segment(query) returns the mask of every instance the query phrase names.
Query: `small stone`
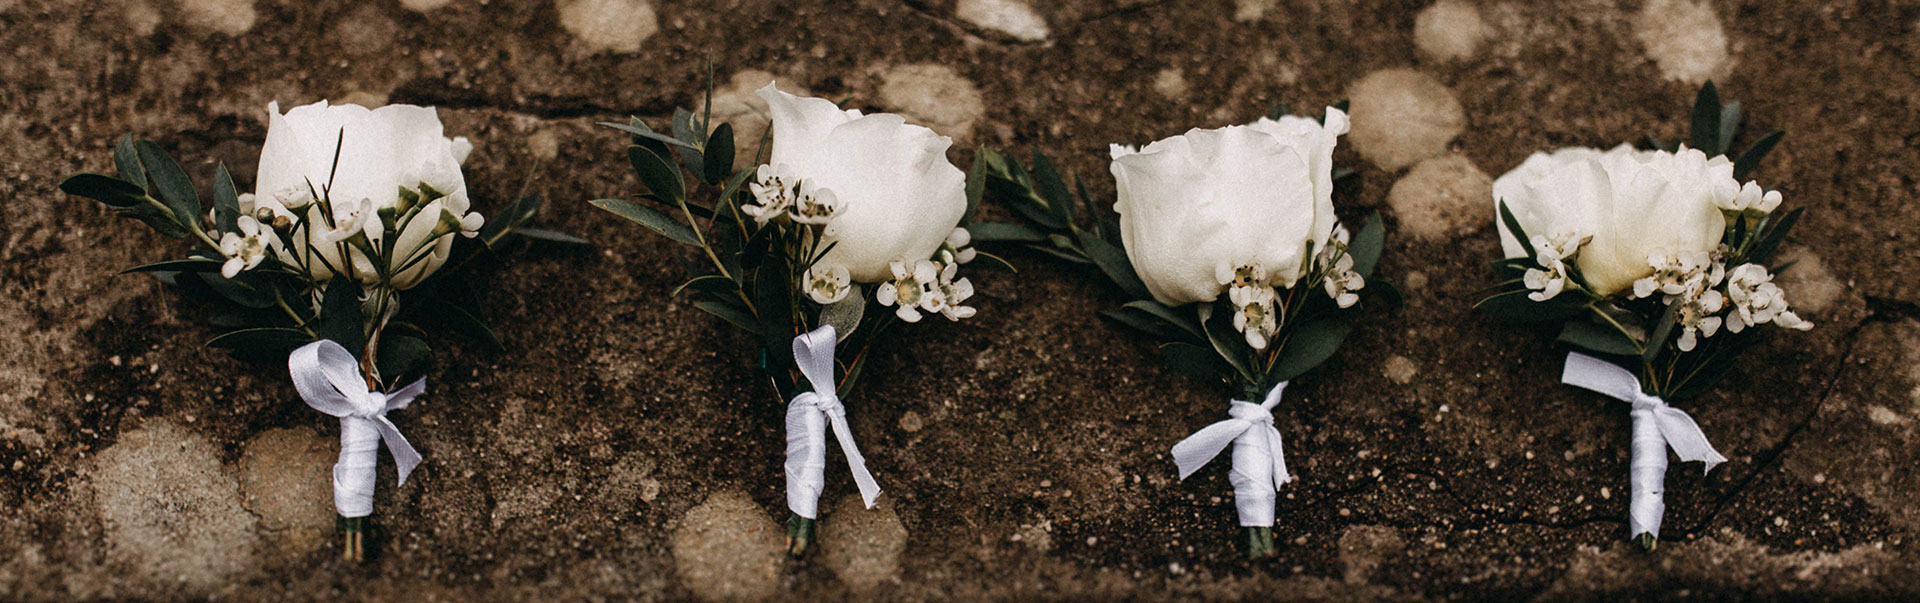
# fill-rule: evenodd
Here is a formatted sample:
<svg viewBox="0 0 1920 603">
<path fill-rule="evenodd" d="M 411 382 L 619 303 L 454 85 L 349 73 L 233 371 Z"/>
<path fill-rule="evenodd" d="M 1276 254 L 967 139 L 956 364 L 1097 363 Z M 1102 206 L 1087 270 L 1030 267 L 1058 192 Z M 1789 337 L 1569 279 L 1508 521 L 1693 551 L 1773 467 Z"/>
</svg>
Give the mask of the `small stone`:
<svg viewBox="0 0 1920 603">
<path fill-rule="evenodd" d="M 730 490 L 715 493 L 681 517 L 671 539 L 671 551 L 680 582 L 701 599 L 735 601 L 767 599 L 776 592 L 784 550 L 784 534 L 745 493 Z"/>
<path fill-rule="evenodd" d="M 1189 91 L 1189 85 L 1185 78 L 1182 70 L 1177 68 L 1167 68 L 1159 71 L 1154 78 L 1152 89 L 1157 93 L 1170 100 L 1180 100 L 1185 98 Z"/>
<path fill-rule="evenodd" d="M 542 129 L 528 136 L 527 143 L 530 154 L 535 158 L 544 161 L 551 161 L 558 157 L 560 144 L 558 135 L 552 129 Z"/>
<path fill-rule="evenodd" d="M 1349 92 L 1352 123 L 1348 138 L 1361 155 L 1383 169 L 1397 170 L 1424 159 L 1441 155 L 1445 152 L 1450 141 L 1462 131 L 1466 122 L 1463 108 L 1450 90 L 1430 75 L 1409 69 L 1385 69 L 1368 74 L 1354 84 Z"/>
<path fill-rule="evenodd" d="M 862 498 L 856 494 L 842 497 L 819 524 L 821 561 L 855 591 L 866 591 L 898 574 L 900 556 L 906 545 L 908 533 L 890 505 L 883 499 L 874 509 L 866 509 Z"/>
<path fill-rule="evenodd" d="M 1788 268 L 1775 275 L 1774 282 L 1784 290 L 1791 308 L 1801 316 L 1824 314 L 1847 291 L 1847 286 L 1830 272 L 1819 255 L 1804 247 L 1795 246 L 1785 249 L 1774 262 L 1779 265 L 1792 264 Z"/>
<path fill-rule="evenodd" d="M 1910 422 L 1910 419 L 1895 412 L 1884 406 L 1875 404 L 1867 406 L 1867 412 L 1869 419 L 1878 424 L 1885 425 L 1904 425 Z"/>
<path fill-rule="evenodd" d="M 1393 355 L 1384 364 L 1384 375 L 1396 384 L 1403 385 L 1409 384 L 1418 373 L 1418 367 L 1414 361 L 1404 356 Z"/>
<path fill-rule="evenodd" d="M 957 17 L 974 25 L 1003 33 L 1023 42 L 1037 42 L 1045 40 L 1049 35 L 1049 29 L 1043 18 L 1038 15 L 1030 5 L 1020 0 L 959 0 L 954 11 Z"/>
<path fill-rule="evenodd" d="M 204 438 L 174 423 L 155 421 L 121 435 L 117 442 L 100 453 L 93 476 L 94 498 L 112 556 L 134 569 L 137 576 L 155 585 L 183 589 L 190 593 L 209 593 L 256 563 L 255 517 L 242 506 L 239 484 L 220 462 L 218 447 Z"/>
<path fill-rule="evenodd" d="M 245 443 L 240 463 L 240 481 L 246 508 L 260 518 L 261 525 L 278 543 L 288 557 L 298 557 L 321 547 L 333 530 L 336 514 L 333 504 L 331 483 L 332 467 L 337 457 L 333 442 L 307 428 L 270 429 Z"/>
<path fill-rule="evenodd" d="M 1415 18 L 1414 33 L 1415 44 L 1423 56 L 1443 62 L 1456 62 L 1471 59 L 1476 53 L 1487 35 L 1485 26 L 1479 13 L 1473 4 L 1460 0 L 1440 0 L 1420 12 Z"/>
<path fill-rule="evenodd" d="M 1424 241 L 1445 241 L 1476 232 L 1489 222 L 1492 179 L 1463 155 L 1452 154 L 1419 162 L 1393 185 L 1388 194 L 1388 202 L 1397 217 L 1398 230 Z"/>
<path fill-rule="evenodd" d="M 349 90 L 333 101 L 337 104 L 352 104 L 370 108 L 376 108 L 386 105 L 389 98 L 387 94 L 371 92 L 360 90 Z"/>
<path fill-rule="evenodd" d="M 143 37 L 152 35 L 163 21 L 163 14 L 148 1 L 130 1 L 123 5 L 123 17 L 125 25 L 138 36 Z"/>
<path fill-rule="evenodd" d="M 1278 4 L 1277 0 L 1234 0 L 1235 7 L 1234 20 L 1242 22 L 1256 21 L 1262 18 L 1269 10 Z"/>
<path fill-rule="evenodd" d="M 648 0 L 556 0 L 562 27 L 572 34 L 592 52 L 632 53 L 638 51 L 644 41 L 656 33 L 659 28 L 657 15 Z"/>
<path fill-rule="evenodd" d="M 975 124 L 985 113 L 984 100 L 974 84 L 947 66 L 936 64 L 924 63 L 893 67 L 884 73 L 880 93 L 881 103 L 890 110 L 900 113 L 910 121 L 933 129 L 937 133 L 959 139 L 969 138 Z"/>
<path fill-rule="evenodd" d="M 1721 21 L 1708 3 L 1692 0 L 1649 0 L 1633 18 L 1633 32 L 1666 79 L 1697 85 L 1726 75 L 1730 67 L 1728 41 Z"/>
<path fill-rule="evenodd" d="M 920 414 L 914 411 L 906 411 L 901 417 L 898 423 L 901 430 L 910 433 L 914 433 L 920 431 L 924 426 L 923 420 Z"/>
<path fill-rule="evenodd" d="M 253 26 L 257 18 L 257 13 L 252 0 L 180 0 L 178 5 L 182 19 L 191 26 L 231 36 L 237 36 L 246 32 Z"/>
<path fill-rule="evenodd" d="M 411 11 L 424 13 L 444 7 L 450 4 L 452 0 L 399 0 L 400 5 L 404 8 Z"/>
</svg>

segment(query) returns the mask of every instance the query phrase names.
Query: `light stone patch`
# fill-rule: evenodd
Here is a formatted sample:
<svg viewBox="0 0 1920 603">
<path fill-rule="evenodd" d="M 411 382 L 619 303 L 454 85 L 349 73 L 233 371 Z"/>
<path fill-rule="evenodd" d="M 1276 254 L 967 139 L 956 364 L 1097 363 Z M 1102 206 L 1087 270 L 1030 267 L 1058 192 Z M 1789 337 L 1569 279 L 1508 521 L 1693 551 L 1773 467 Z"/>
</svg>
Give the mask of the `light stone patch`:
<svg viewBox="0 0 1920 603">
<path fill-rule="evenodd" d="M 257 13 L 252 0 L 179 0 L 180 15 L 186 24 L 198 28 L 230 36 L 237 36 L 250 30 L 257 19 Z"/>
<path fill-rule="evenodd" d="M 1401 385 L 1408 385 L 1417 375 L 1419 370 L 1417 364 L 1411 359 L 1404 356 L 1394 355 L 1385 362 L 1383 368 L 1383 375 L 1395 383 Z"/>
<path fill-rule="evenodd" d="M 399 4 L 404 8 L 411 11 L 423 13 L 429 12 L 450 5 L 453 0 L 399 0 Z"/>
<path fill-rule="evenodd" d="M 1728 42 L 1721 20 L 1706 2 L 1691 0 L 1649 0 L 1633 18 L 1634 34 L 1666 79 L 1697 85 L 1712 79 L 1722 78 L 1731 70 Z"/>
<path fill-rule="evenodd" d="M 297 557 L 320 548 L 332 532 L 336 515 L 332 502 L 331 473 L 337 454 L 335 442 L 307 428 L 270 429 L 245 443 L 240 465 L 240 483 L 245 496 L 243 505 L 258 517 L 261 525 L 285 556 Z"/>
<path fill-rule="evenodd" d="M 1189 85 L 1182 70 L 1178 68 L 1167 68 L 1159 71 L 1155 76 L 1152 87 L 1155 92 L 1170 100 L 1181 100 L 1187 97 L 1189 90 Z"/>
<path fill-rule="evenodd" d="M 1420 161 L 1393 185 L 1388 194 L 1388 202 L 1397 217 L 1398 230 L 1423 241 L 1440 241 L 1475 232 L 1486 225 L 1491 218 L 1492 179 L 1463 155 L 1453 154 Z"/>
<path fill-rule="evenodd" d="M 891 111 L 900 113 L 911 122 L 931 128 L 937 133 L 957 139 L 969 139 L 975 125 L 985 113 L 984 100 L 975 85 L 947 66 L 925 63 L 892 67 L 883 73 L 880 94 L 881 104 Z"/>
<path fill-rule="evenodd" d="M 1774 265 L 1792 265 L 1775 275 L 1775 283 L 1784 290 L 1791 308 L 1804 317 L 1824 315 L 1846 292 L 1848 287 L 1828 270 L 1820 256 L 1805 247 L 1796 246 L 1788 248 L 1776 258 Z"/>
<path fill-rule="evenodd" d="M 983 28 L 1003 33 L 1023 42 L 1039 42 L 1047 39 L 1050 33 L 1047 23 L 1030 5 L 1021 0 L 959 0 L 954 11 L 958 18 Z"/>
<path fill-rule="evenodd" d="M 642 43 L 657 32 L 659 28 L 657 15 L 648 0 L 556 0 L 561 25 L 591 52 L 632 53 L 640 50 Z"/>
<path fill-rule="evenodd" d="M 857 591 L 868 591 L 881 582 L 892 578 L 898 573 L 900 556 L 906 546 L 908 533 L 886 498 L 874 509 L 867 509 L 859 495 L 843 496 L 820 523 L 820 559 L 844 582 Z"/>
<path fill-rule="evenodd" d="M 1416 17 L 1414 28 L 1414 43 L 1423 56 L 1443 62 L 1459 62 L 1474 58 L 1487 36 L 1486 27 L 1477 8 L 1469 2 L 1461 0 L 1441 0 L 1421 11 Z"/>
<path fill-rule="evenodd" d="M 702 600 L 744 601 L 761 600 L 773 596 L 779 585 L 779 574 L 784 554 L 784 532 L 743 492 L 729 490 L 715 493 L 681 517 L 671 539 L 671 550 L 680 582 Z"/>
<path fill-rule="evenodd" d="M 161 12 L 148 1 L 135 0 L 124 3 L 122 17 L 126 26 L 138 36 L 143 37 L 152 35 L 158 28 L 164 18 Z"/>
<path fill-rule="evenodd" d="M 1347 528 L 1342 534 L 1338 543 L 1339 559 L 1344 567 L 1344 581 L 1349 584 L 1367 584 L 1373 580 L 1375 571 L 1382 562 L 1399 556 L 1405 548 L 1405 542 L 1397 530 L 1387 526 L 1358 525 Z"/>
<path fill-rule="evenodd" d="M 761 151 L 761 143 L 771 122 L 768 106 L 755 92 L 769 83 L 777 83 L 778 89 L 791 94 L 806 96 L 812 94 L 794 80 L 779 78 L 770 72 L 754 69 L 734 73 L 725 84 L 716 86 L 712 103 L 712 116 L 716 123 L 729 123 L 733 126 L 735 142 L 735 170 L 754 167 Z"/>
<path fill-rule="evenodd" d="M 1277 5 L 1278 0 L 1234 0 L 1235 10 L 1233 19 L 1242 22 L 1258 21 L 1271 9 Z"/>
<path fill-rule="evenodd" d="M 139 578 L 154 586 L 194 594 L 208 593 L 255 565 L 255 517 L 242 507 L 239 485 L 222 464 L 216 447 L 204 438 L 172 423 L 156 420 L 121 435 L 117 442 L 100 453 L 92 478 L 96 504 L 113 557 L 133 569 Z"/>
<path fill-rule="evenodd" d="M 1352 125 L 1347 137 L 1357 152 L 1380 168 L 1392 171 L 1446 152 L 1449 142 L 1463 130 L 1466 123 L 1463 107 L 1448 88 L 1428 74 L 1410 69 L 1386 69 L 1370 73 L 1359 80 L 1349 90 Z"/>
</svg>

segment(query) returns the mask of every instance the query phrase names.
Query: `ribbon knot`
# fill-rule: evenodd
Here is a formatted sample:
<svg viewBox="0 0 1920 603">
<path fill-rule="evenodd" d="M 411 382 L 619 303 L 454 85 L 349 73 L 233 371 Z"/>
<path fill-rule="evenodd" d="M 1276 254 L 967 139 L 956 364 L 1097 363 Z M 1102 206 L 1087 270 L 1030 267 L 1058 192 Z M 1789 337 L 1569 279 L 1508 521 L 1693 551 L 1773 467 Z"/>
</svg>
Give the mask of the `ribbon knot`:
<svg viewBox="0 0 1920 603">
<path fill-rule="evenodd" d="M 422 458 L 386 415 L 389 411 L 406 407 L 425 390 L 425 378 L 420 379 L 392 393 L 369 391 L 361 378 L 355 356 L 332 340 L 319 340 L 298 348 L 288 356 L 290 373 L 297 391 L 310 407 L 341 420 L 341 451 L 333 472 L 334 497 L 337 510 L 342 517 L 363 517 L 371 514 L 379 446 L 383 442 L 395 458 L 399 483 L 403 484 Z"/>
<path fill-rule="evenodd" d="M 830 426 L 847 462 L 866 506 L 872 509 L 881 490 L 867 468 L 857 448 L 833 379 L 836 333 L 832 325 L 824 325 L 814 331 L 795 337 L 792 344 L 796 364 L 814 390 L 795 396 L 788 406 L 787 421 L 787 458 L 785 464 L 789 508 L 796 515 L 810 519 L 817 518 L 818 500 L 824 488 L 825 451 L 825 431 Z"/>
<path fill-rule="evenodd" d="M 1231 444 L 1233 449 L 1229 480 L 1233 488 L 1241 526 L 1273 526 L 1277 488 L 1292 479 L 1286 468 L 1281 436 L 1274 424 L 1271 411 L 1278 403 L 1287 384 L 1283 381 L 1270 390 L 1261 404 L 1235 400 L 1230 403 L 1228 413 L 1231 418 L 1205 427 L 1175 445 L 1172 453 L 1183 480 L 1215 458 Z"/>
</svg>

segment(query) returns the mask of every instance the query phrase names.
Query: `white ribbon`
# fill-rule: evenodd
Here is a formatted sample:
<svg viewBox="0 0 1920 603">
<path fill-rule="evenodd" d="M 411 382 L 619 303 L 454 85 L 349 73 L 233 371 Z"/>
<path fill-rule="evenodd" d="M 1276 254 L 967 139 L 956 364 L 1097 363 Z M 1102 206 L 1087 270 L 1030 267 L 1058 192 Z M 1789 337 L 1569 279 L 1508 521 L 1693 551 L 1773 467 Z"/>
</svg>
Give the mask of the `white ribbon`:
<svg viewBox="0 0 1920 603">
<path fill-rule="evenodd" d="M 1182 480 L 1208 463 L 1229 445 L 1233 444 L 1232 463 L 1229 479 L 1234 490 L 1240 525 L 1248 527 L 1270 527 L 1274 525 L 1277 488 L 1291 480 L 1285 464 L 1281 435 L 1273 424 L 1272 410 L 1280 400 L 1287 383 L 1283 382 L 1273 388 L 1261 404 L 1233 400 L 1229 409 L 1230 419 L 1215 423 L 1194 433 L 1174 446 L 1172 452 Z"/>
<path fill-rule="evenodd" d="M 809 519 L 817 518 L 818 500 L 824 488 L 824 471 L 826 464 L 825 428 L 830 424 L 867 507 L 872 509 L 881 490 L 867 468 L 855 444 L 841 401 L 837 398 L 834 377 L 836 333 L 832 325 L 824 325 L 811 332 L 795 337 L 792 344 L 796 363 L 814 390 L 799 394 L 789 404 L 786 423 L 788 445 L 785 466 L 789 509 L 796 515 Z"/>
<path fill-rule="evenodd" d="M 332 340 L 319 340 L 297 349 L 289 356 L 289 367 L 294 385 L 305 402 L 314 409 L 341 419 L 341 451 L 333 472 L 334 501 L 339 515 L 350 518 L 369 516 L 372 509 L 379 444 L 383 439 L 396 460 L 400 484 L 423 459 L 386 416 L 387 411 L 403 408 L 425 390 L 425 378 L 420 379 L 390 394 L 367 390 L 354 355 Z"/>
<path fill-rule="evenodd" d="M 1727 459 L 1713 449 L 1698 425 L 1685 412 L 1667 405 L 1661 398 L 1643 393 L 1638 380 L 1632 372 L 1608 362 L 1576 352 L 1568 354 L 1562 377 L 1563 383 L 1587 389 L 1631 404 L 1633 434 L 1630 461 L 1629 529 L 1631 535 L 1650 534 L 1657 537 L 1664 512 L 1663 483 L 1668 461 L 1665 450 L 1669 445 L 1682 461 L 1704 461 L 1706 473 Z"/>
</svg>

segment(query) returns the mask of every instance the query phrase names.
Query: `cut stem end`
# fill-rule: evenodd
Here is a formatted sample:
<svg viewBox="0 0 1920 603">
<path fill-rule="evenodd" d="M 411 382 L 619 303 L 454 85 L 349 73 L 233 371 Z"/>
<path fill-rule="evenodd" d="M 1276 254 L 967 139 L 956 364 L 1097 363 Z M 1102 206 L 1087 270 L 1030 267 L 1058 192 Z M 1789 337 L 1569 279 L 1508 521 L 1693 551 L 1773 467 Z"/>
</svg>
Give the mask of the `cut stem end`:
<svg viewBox="0 0 1920 603">
<path fill-rule="evenodd" d="M 1278 552 L 1274 542 L 1272 527 L 1242 527 L 1243 535 L 1246 544 L 1248 557 L 1251 561 L 1277 557 Z"/>
<path fill-rule="evenodd" d="M 787 526 L 787 551 L 790 557 L 796 559 L 803 558 L 812 545 L 815 537 L 815 520 L 809 519 L 795 515 L 790 517 Z"/>
<path fill-rule="evenodd" d="M 339 517 L 337 522 L 343 538 L 342 560 L 352 563 L 359 563 L 365 561 L 365 539 L 366 517 Z"/>
<path fill-rule="evenodd" d="M 1650 552 L 1654 551 L 1657 547 L 1658 541 L 1656 537 L 1649 533 L 1641 533 L 1633 538 L 1633 542 L 1645 551 Z"/>
</svg>

